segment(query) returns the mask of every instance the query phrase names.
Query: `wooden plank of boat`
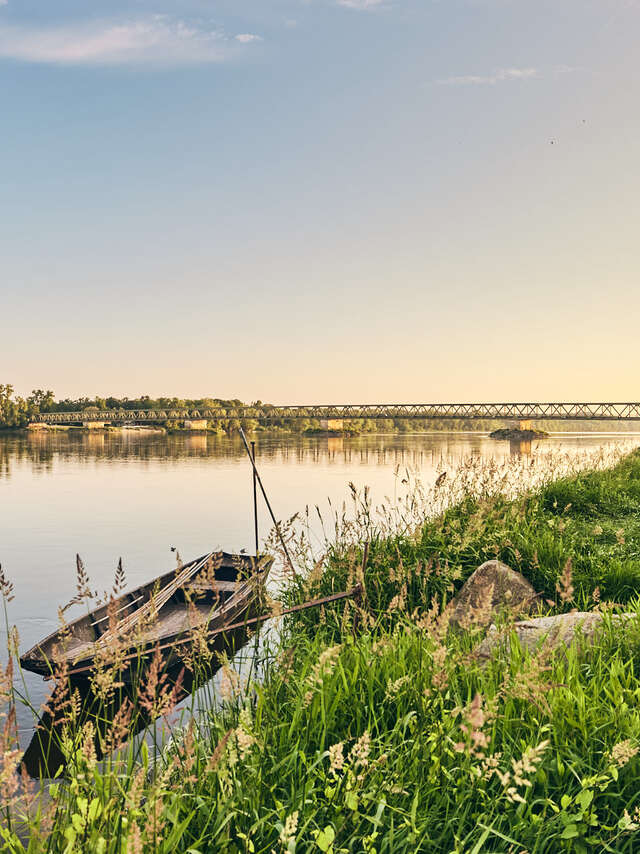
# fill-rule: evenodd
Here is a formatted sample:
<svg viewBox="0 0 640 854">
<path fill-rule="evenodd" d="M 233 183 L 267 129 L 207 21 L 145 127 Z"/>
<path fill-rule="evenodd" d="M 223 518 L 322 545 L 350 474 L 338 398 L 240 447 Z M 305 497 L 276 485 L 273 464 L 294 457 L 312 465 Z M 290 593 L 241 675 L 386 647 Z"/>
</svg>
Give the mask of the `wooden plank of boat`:
<svg viewBox="0 0 640 854">
<path fill-rule="evenodd" d="M 91 664 L 97 655 L 116 644 L 144 653 L 151 652 L 158 643 L 188 643 L 188 636 L 202 626 L 215 629 L 242 619 L 243 614 L 253 617 L 252 606 L 264 584 L 273 558 L 211 552 L 94 609 L 41 641 L 21 657 L 21 665 L 26 669 L 46 676 L 52 673 L 54 659 L 58 657 L 74 668 Z"/>
</svg>

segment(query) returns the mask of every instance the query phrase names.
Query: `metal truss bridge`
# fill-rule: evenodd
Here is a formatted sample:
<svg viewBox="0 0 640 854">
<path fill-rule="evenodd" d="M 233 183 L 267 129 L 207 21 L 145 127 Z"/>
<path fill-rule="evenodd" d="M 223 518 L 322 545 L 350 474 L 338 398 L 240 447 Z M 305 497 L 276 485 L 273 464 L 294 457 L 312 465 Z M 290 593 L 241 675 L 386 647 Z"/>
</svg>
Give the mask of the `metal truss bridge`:
<svg viewBox="0 0 640 854">
<path fill-rule="evenodd" d="M 249 405 L 195 409 L 179 408 L 157 409 L 113 409 L 105 410 L 89 409 L 81 411 L 41 413 L 33 417 L 33 422 L 48 424 L 106 423 L 119 424 L 150 424 L 168 421 L 218 421 L 252 419 L 268 422 L 301 418 L 328 421 L 360 419 L 397 419 L 450 420 L 459 419 L 532 421 L 537 420 L 575 420 L 640 421 L 640 403 L 454 403 L 450 404 L 362 404 L 293 406 Z"/>
</svg>

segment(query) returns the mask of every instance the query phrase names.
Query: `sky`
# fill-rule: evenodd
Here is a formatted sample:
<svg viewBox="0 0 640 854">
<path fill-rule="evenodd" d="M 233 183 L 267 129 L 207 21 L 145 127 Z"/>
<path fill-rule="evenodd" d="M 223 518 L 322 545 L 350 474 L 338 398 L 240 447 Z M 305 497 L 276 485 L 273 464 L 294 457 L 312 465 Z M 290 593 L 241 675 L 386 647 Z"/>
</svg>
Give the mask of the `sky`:
<svg viewBox="0 0 640 854">
<path fill-rule="evenodd" d="M 640 0 L 128 0 L 0 0 L 0 382 L 12 383 L 20 394 L 49 387 L 60 397 L 87 395 L 216 397 L 289 403 L 640 400 L 639 67 Z"/>
</svg>

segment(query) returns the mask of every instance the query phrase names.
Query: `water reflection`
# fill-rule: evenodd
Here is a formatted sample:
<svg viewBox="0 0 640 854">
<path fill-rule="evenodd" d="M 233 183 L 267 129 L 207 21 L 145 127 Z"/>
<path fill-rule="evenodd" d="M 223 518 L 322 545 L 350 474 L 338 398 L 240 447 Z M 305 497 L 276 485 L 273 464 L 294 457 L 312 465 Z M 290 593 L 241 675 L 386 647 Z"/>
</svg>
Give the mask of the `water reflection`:
<svg viewBox="0 0 640 854">
<path fill-rule="evenodd" d="M 512 440 L 505 442 L 490 440 L 485 433 L 441 433 L 370 435 L 355 437 L 329 436 L 308 437 L 266 434 L 255 434 L 258 455 L 265 461 L 297 465 L 304 464 L 386 466 L 415 466 L 432 465 L 441 460 L 459 459 L 468 454 L 501 458 L 507 455 L 528 455 L 543 447 L 587 447 L 616 439 L 610 435 L 605 438 L 596 434 L 556 436 L 543 440 Z M 34 473 L 52 473 L 56 464 L 109 461 L 167 462 L 200 459 L 244 461 L 245 454 L 241 439 L 213 434 L 184 434 L 166 435 L 142 431 L 98 432 L 33 431 L 25 434 L 0 435 L 0 478 L 9 478 L 17 465 L 28 463 Z M 629 433 L 620 435 L 620 440 L 629 440 Z"/>
<path fill-rule="evenodd" d="M 510 455 L 515 456 L 530 455 L 532 451 L 532 443 L 530 439 L 509 439 Z"/>
<path fill-rule="evenodd" d="M 141 431 L 110 433 L 92 432 L 34 431 L 29 433 L 0 436 L 0 477 L 10 477 L 15 464 L 28 462 L 36 472 L 52 472 L 54 460 L 59 462 L 89 460 L 183 460 L 191 458 L 244 459 L 244 450 L 240 438 L 206 434 L 146 435 Z M 348 464 L 355 461 L 365 465 L 422 464 L 426 456 L 445 456 L 452 450 L 459 452 L 463 444 L 467 450 L 479 452 L 487 437 L 482 434 L 412 434 L 347 438 L 336 436 L 307 438 L 290 435 L 256 434 L 259 455 L 268 460 L 289 463 L 319 462 Z M 495 453 L 501 457 L 500 449 L 494 446 Z"/>
</svg>

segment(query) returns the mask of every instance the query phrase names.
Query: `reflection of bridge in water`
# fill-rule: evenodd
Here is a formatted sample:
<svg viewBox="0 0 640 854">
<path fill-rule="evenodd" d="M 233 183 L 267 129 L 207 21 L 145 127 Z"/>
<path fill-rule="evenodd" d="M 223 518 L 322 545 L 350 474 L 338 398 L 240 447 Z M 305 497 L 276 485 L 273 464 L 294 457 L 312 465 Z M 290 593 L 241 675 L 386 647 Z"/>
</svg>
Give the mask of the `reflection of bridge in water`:
<svg viewBox="0 0 640 854">
<path fill-rule="evenodd" d="M 13 466 L 26 463 L 39 472 L 53 471 L 55 462 L 67 464 L 73 461 L 139 462 L 145 465 L 159 462 L 193 460 L 224 460 L 228 464 L 246 466 L 246 454 L 239 436 L 213 433 L 183 433 L 165 434 L 158 431 L 96 431 L 35 430 L 11 436 L 0 442 L 0 479 L 11 477 Z M 519 442 L 492 442 L 482 433 L 390 433 L 368 433 L 347 439 L 341 435 L 255 434 L 258 454 L 262 463 L 279 466 L 318 464 L 325 466 L 367 468 L 385 466 L 414 469 L 437 466 L 443 462 L 449 465 L 466 456 L 486 453 L 487 443 L 491 442 L 492 452 L 501 457 L 504 449 L 511 448 L 511 454 L 526 452 L 526 446 Z"/>
<path fill-rule="evenodd" d="M 107 424 L 150 424 L 171 421 L 179 421 L 197 429 L 204 427 L 209 422 L 253 420 L 269 423 L 298 419 L 317 420 L 326 429 L 341 429 L 344 421 L 359 419 L 387 420 L 391 419 L 430 420 L 516 420 L 524 426 L 530 421 L 549 420 L 561 421 L 569 420 L 640 421 L 640 403 L 555 403 L 363 404 L 290 406 L 253 405 L 249 406 L 224 406 L 198 409 L 180 408 L 154 409 L 87 409 L 82 411 L 41 413 L 33 417 L 33 422 L 44 424 L 84 424 L 88 426 Z"/>
</svg>

